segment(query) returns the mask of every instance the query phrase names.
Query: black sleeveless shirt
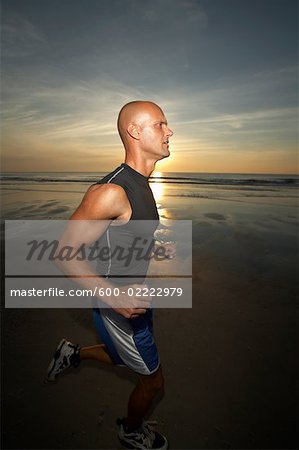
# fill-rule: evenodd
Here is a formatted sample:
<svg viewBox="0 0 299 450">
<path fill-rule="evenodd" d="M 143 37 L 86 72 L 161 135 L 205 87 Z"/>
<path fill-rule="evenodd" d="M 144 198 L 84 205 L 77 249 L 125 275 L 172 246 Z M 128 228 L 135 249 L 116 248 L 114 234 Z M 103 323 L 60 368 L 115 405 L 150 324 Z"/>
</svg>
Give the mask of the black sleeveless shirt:
<svg viewBox="0 0 299 450">
<path fill-rule="evenodd" d="M 148 270 L 150 249 L 153 247 L 154 239 L 154 233 L 159 223 L 159 215 L 157 209 L 155 200 L 149 184 L 148 178 L 138 172 L 128 165 L 123 163 L 112 172 L 107 175 L 96 184 L 112 183 L 121 186 L 125 191 L 131 207 L 132 213 L 130 219 L 125 225 L 117 226 L 110 226 L 98 242 L 100 250 L 106 247 L 107 251 L 104 258 L 99 257 L 97 267 L 98 274 L 107 278 L 112 278 L 111 281 L 117 284 L 123 284 L 142 283 Z M 137 279 L 133 279 L 136 275 Z"/>
<path fill-rule="evenodd" d="M 121 164 L 121 165 L 98 182 L 98 184 L 111 183 L 119 185 L 125 190 L 132 209 L 132 214 L 130 220 L 158 220 L 159 218 L 155 200 L 153 194 L 149 185 L 148 178 L 141 174 L 125 163 Z"/>
</svg>

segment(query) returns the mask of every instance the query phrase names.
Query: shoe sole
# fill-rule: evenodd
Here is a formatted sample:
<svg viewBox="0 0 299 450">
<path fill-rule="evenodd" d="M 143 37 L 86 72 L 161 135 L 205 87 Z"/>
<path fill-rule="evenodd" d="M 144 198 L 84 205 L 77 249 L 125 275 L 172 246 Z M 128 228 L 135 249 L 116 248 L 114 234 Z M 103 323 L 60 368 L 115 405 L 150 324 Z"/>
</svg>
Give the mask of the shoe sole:
<svg viewBox="0 0 299 450">
<path fill-rule="evenodd" d="M 122 449 L 130 450 L 128 449 L 135 450 L 139 450 L 134 448 L 136 447 L 131 446 L 129 448 L 128 445 L 126 442 L 119 438 L 120 443 L 122 447 Z M 169 448 L 169 444 L 167 441 L 166 446 L 165 446 L 159 449 L 164 450 L 169 450 L 170 446 Z"/>
<path fill-rule="evenodd" d="M 135 447 L 130 444 L 129 444 L 125 441 L 119 436 L 118 437 L 119 441 L 122 446 L 123 450 L 124 449 L 130 450 L 129 449 L 133 450 L 137 450 L 139 449 L 135 449 Z M 168 440 L 167 440 L 164 435 L 163 437 L 166 441 L 163 447 L 160 447 L 156 450 L 168 450 L 170 449 Z"/>
<path fill-rule="evenodd" d="M 53 383 L 56 381 L 56 377 L 53 379 L 49 378 L 49 376 L 53 370 L 55 366 L 57 360 L 60 356 L 61 350 L 63 346 L 67 341 L 64 337 L 59 343 L 56 349 L 53 357 L 48 367 L 47 371 L 47 375 L 45 379 L 44 380 L 44 384 Z"/>
</svg>

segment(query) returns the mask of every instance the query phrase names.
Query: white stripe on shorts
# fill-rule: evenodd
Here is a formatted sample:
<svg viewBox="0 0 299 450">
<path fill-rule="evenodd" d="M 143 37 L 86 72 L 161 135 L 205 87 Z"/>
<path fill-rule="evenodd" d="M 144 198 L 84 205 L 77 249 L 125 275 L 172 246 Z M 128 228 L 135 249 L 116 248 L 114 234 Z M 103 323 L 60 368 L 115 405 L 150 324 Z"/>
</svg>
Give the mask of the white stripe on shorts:
<svg viewBox="0 0 299 450">
<path fill-rule="evenodd" d="M 150 371 L 139 352 L 134 341 L 133 336 L 134 332 L 127 319 L 110 309 L 101 309 L 101 316 L 108 332 L 119 355 L 127 367 L 140 374 L 147 375 L 154 373 L 159 368 L 160 360 L 159 360 L 156 368 Z"/>
</svg>

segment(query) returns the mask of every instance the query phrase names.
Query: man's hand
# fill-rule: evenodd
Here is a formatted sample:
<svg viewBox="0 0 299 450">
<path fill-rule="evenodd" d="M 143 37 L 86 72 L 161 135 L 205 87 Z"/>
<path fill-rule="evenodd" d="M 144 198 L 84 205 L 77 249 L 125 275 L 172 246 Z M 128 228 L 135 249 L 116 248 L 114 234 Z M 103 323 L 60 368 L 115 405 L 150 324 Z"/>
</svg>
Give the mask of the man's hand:
<svg viewBox="0 0 299 450">
<path fill-rule="evenodd" d="M 146 313 L 147 308 L 149 308 L 151 303 L 152 298 L 149 296 L 142 296 L 143 289 L 147 286 L 143 284 L 131 284 L 133 285 L 120 286 L 119 289 L 120 292 L 119 295 L 112 295 L 108 297 L 106 296 L 104 301 L 115 311 L 119 314 L 128 319 L 133 319 L 141 315 Z"/>
<path fill-rule="evenodd" d="M 138 317 L 146 312 L 146 309 L 136 308 L 113 308 L 117 313 L 128 319 L 134 319 Z"/>
</svg>

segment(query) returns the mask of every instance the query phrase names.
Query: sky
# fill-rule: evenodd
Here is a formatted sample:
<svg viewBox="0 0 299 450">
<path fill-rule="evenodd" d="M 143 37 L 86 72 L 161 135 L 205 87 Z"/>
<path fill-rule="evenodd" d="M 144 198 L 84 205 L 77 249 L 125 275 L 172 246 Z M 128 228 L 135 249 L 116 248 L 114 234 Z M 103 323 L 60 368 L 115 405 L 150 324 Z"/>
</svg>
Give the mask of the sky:
<svg viewBox="0 0 299 450">
<path fill-rule="evenodd" d="M 86 171 L 95 172 L 111 171 L 123 161 L 124 153 L 116 128 L 117 115 L 122 105 L 133 100 L 152 100 L 161 106 L 174 133 L 170 146 L 171 156 L 156 165 L 157 170 L 175 172 L 246 173 L 298 173 L 298 0 L 43 0 L 2 0 L 1 71 L 2 130 L 1 143 L 2 152 L 1 171 L 12 172 Z"/>
</svg>

